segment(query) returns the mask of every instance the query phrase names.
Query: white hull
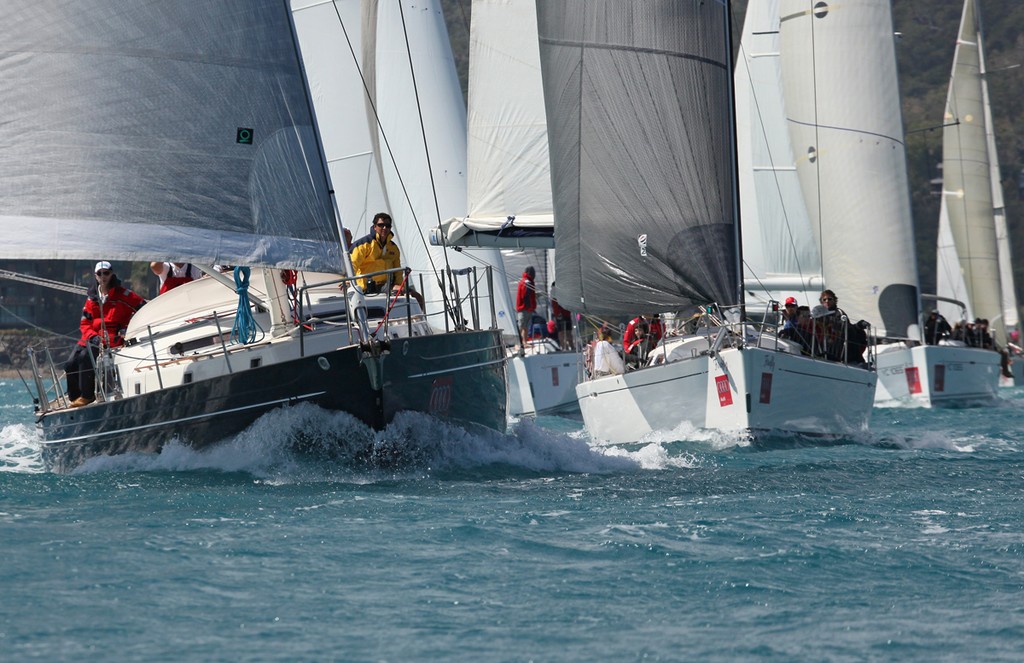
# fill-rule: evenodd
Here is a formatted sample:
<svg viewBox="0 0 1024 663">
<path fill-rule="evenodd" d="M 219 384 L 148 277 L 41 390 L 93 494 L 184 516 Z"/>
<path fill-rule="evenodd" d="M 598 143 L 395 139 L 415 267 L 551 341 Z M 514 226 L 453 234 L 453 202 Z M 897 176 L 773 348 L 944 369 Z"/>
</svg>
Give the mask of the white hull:
<svg viewBox="0 0 1024 663">
<path fill-rule="evenodd" d="M 580 353 L 556 351 L 509 357 L 507 370 L 509 399 L 508 414 L 515 417 L 532 416 L 578 411 L 576 392 L 581 363 Z"/>
<path fill-rule="evenodd" d="M 868 370 L 765 348 L 727 348 L 714 356 L 702 355 L 647 367 L 618 376 L 603 377 L 581 383 L 576 390 L 586 427 L 593 438 L 610 443 L 633 442 L 654 431 L 670 431 L 685 423 L 698 428 L 735 432 L 778 431 L 813 435 L 842 435 L 867 430 L 875 388 L 876 374 Z"/>
<path fill-rule="evenodd" d="M 874 403 L 879 406 L 966 407 L 990 404 L 996 400 L 1000 376 L 1000 355 L 990 350 L 953 345 L 926 345 L 911 347 L 900 345 L 878 347 L 876 358 L 878 385 Z"/>
</svg>

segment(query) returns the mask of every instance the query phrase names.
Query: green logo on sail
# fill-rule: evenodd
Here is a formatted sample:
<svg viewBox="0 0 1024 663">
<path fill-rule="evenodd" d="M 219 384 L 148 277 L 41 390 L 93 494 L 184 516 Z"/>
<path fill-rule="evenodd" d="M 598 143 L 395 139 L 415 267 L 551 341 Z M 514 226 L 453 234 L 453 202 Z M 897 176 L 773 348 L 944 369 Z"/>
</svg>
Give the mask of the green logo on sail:
<svg viewBox="0 0 1024 663">
<path fill-rule="evenodd" d="M 253 144 L 253 136 L 254 132 L 252 128 L 247 128 L 241 127 L 237 129 L 236 136 L 236 142 L 240 144 L 245 144 L 249 145 Z"/>
</svg>

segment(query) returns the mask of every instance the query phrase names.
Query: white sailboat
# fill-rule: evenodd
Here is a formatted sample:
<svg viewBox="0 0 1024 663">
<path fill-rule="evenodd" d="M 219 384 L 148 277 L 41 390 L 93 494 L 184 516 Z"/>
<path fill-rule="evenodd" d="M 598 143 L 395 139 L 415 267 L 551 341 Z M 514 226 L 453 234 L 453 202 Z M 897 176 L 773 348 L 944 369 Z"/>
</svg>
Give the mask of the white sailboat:
<svg viewBox="0 0 1024 663">
<path fill-rule="evenodd" d="M 876 339 L 876 365 L 879 379 L 875 402 L 881 405 L 903 404 L 920 406 L 957 405 L 986 400 L 994 396 L 993 362 L 960 344 L 924 345 L 902 124 L 890 0 L 868 0 L 830 5 L 801 0 L 783 0 L 780 6 L 782 58 L 786 111 L 803 191 L 821 253 L 825 282 L 836 291 L 848 312 L 871 323 Z"/>
<path fill-rule="evenodd" d="M 797 344 L 778 339 L 772 329 L 727 322 L 727 315 L 744 316 L 739 249 L 729 19 L 726 3 L 681 3 L 668 1 L 576 1 L 537 3 L 554 195 L 556 252 L 559 296 L 570 309 L 607 316 L 631 316 L 641 312 L 701 310 L 696 331 L 666 338 L 648 363 L 619 375 L 594 375 L 576 388 L 587 430 L 596 439 L 613 443 L 635 441 L 655 430 L 669 431 L 683 425 L 757 435 L 766 430 L 833 436 L 867 428 L 877 376 L 870 368 L 804 356 Z"/>
<path fill-rule="evenodd" d="M 0 30 L 8 57 L 0 61 L 5 120 L 0 129 L 0 220 L 5 236 L 3 257 L 29 259 L 175 260 L 203 264 L 235 264 L 255 267 L 250 282 L 240 270 L 228 288 L 216 276 L 185 284 L 147 303 L 131 321 L 124 346 L 99 355 L 97 402 L 69 409 L 56 371 L 42 356 L 34 356 L 37 411 L 44 461 L 52 471 L 71 471 L 92 455 L 159 451 L 172 438 L 202 448 L 242 430 L 265 412 L 302 401 L 351 414 L 374 427 L 384 427 L 400 410 L 422 411 L 468 425 L 504 429 L 506 399 L 503 348 L 498 329 L 434 333 L 414 299 L 364 295 L 339 272 L 351 274 L 287 3 L 277 0 L 228 0 L 200 5 L 182 0 L 114 6 L 101 0 L 84 0 L 71 9 L 59 2 L 12 2 L 5 5 Z M 279 270 L 299 270 L 286 284 Z"/>
<path fill-rule="evenodd" d="M 989 319 L 991 331 L 999 343 L 1005 343 L 1007 324 L 1016 324 L 1017 315 L 1004 212 L 992 131 L 978 11 L 975 2 L 967 0 L 964 4 L 956 45 L 944 117 L 943 142 L 943 184 L 937 245 L 937 306 L 941 314 L 949 320 L 966 324 L 977 318 Z M 995 398 L 993 384 L 999 384 L 998 354 L 976 349 L 976 356 L 984 357 L 986 365 L 997 364 L 986 388 Z"/>
<path fill-rule="evenodd" d="M 444 230 L 446 243 L 470 247 L 500 246 L 512 254 L 506 280 L 513 294 L 525 266 L 531 264 L 548 279 L 538 278 L 538 314 L 546 308 L 551 274 L 545 267 L 552 244 L 553 218 L 547 135 L 534 3 L 499 0 L 473 0 L 471 18 L 468 107 L 468 191 L 465 214 L 447 219 Z M 509 352 L 509 415 L 518 417 L 571 412 L 577 410 L 575 390 L 582 364 L 580 353 L 563 348 L 548 339 L 527 342 L 523 353 Z M 518 330 L 511 332 L 518 344 Z M 475 248 L 466 253 L 475 253 L 483 249 Z"/>
</svg>

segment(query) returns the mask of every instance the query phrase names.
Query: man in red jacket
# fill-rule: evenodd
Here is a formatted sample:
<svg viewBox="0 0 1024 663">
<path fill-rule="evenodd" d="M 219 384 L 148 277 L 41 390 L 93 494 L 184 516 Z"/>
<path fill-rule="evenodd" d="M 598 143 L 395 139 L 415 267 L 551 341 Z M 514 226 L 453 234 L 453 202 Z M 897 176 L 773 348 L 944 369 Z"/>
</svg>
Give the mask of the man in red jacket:
<svg viewBox="0 0 1024 663">
<path fill-rule="evenodd" d="M 529 337 L 529 331 L 537 305 L 535 283 L 535 270 L 534 266 L 527 266 L 518 284 L 516 303 L 516 309 L 521 338 L 521 347 L 520 354 L 524 353 Z"/>
<path fill-rule="evenodd" d="M 95 268 L 96 283 L 89 288 L 80 323 L 81 337 L 75 350 L 65 365 L 67 380 L 67 393 L 71 407 L 80 407 L 95 402 L 95 377 L 94 364 L 101 348 L 120 347 L 124 342 L 123 334 L 136 311 L 146 302 L 143 298 L 122 286 L 109 261 L 99 261 Z"/>
</svg>

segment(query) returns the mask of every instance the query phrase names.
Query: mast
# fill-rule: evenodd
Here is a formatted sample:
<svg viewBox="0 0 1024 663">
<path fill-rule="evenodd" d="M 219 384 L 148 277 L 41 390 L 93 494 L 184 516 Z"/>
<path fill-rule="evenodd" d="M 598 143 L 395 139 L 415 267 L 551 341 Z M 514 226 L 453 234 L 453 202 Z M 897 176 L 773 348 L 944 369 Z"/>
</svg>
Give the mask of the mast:
<svg viewBox="0 0 1024 663">
<path fill-rule="evenodd" d="M 730 134 L 733 177 L 732 182 L 733 210 L 735 242 L 736 249 L 737 299 L 740 309 L 740 322 L 744 321 L 746 317 L 745 302 L 741 217 L 739 194 L 739 177 L 737 128 L 736 119 L 737 115 L 735 87 L 735 76 L 731 75 L 728 89 L 730 116 Z M 727 0 L 725 7 L 726 17 L 724 23 L 725 40 L 727 45 L 726 61 L 729 73 L 735 71 L 734 55 L 732 35 L 732 21 L 731 0 Z"/>
</svg>

